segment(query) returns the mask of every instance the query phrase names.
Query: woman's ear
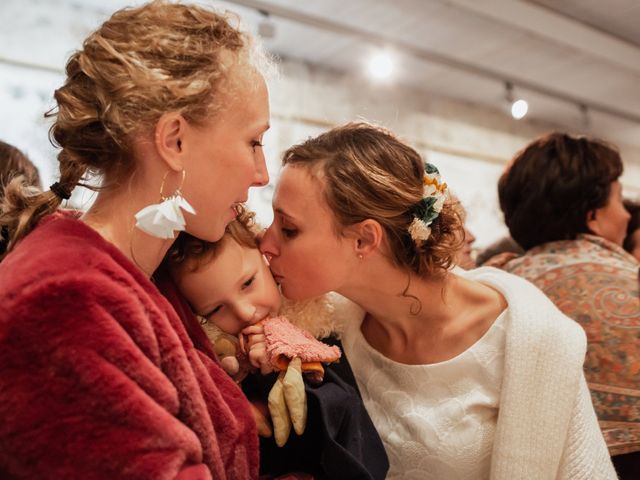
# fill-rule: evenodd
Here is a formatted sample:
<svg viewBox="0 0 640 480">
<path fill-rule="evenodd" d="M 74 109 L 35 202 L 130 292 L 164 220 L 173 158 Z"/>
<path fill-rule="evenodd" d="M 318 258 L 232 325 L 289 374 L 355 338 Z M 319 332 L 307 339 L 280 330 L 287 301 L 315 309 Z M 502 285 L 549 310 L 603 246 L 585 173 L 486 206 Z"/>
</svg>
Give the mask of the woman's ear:
<svg viewBox="0 0 640 480">
<path fill-rule="evenodd" d="M 349 227 L 350 232 L 348 234 L 349 238 L 352 239 L 354 246 L 354 251 L 359 258 L 363 258 L 369 255 L 378 249 L 383 239 L 383 230 L 381 225 L 376 221 L 372 219 L 367 219 Z"/>
<path fill-rule="evenodd" d="M 168 168 L 176 172 L 180 172 L 184 169 L 185 163 L 185 153 L 182 145 L 186 130 L 189 126 L 183 116 L 176 112 L 169 112 L 162 115 L 156 124 L 155 130 L 154 141 L 155 148 L 159 155 L 166 164 Z"/>
<path fill-rule="evenodd" d="M 587 212 L 586 225 L 590 232 L 597 235 L 601 235 L 601 231 L 599 222 L 597 216 L 597 210 L 591 210 Z"/>
</svg>

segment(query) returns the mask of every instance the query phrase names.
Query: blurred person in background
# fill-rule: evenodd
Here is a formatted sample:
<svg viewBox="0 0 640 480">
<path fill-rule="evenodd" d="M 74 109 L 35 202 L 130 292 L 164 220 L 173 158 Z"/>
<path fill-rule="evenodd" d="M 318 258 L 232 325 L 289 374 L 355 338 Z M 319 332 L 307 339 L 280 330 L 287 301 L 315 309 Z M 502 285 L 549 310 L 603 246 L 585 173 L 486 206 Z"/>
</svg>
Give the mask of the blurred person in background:
<svg viewBox="0 0 640 480">
<path fill-rule="evenodd" d="M 524 254 L 524 250 L 508 235 L 497 240 L 478 253 L 476 257 L 476 262 L 478 266 L 491 266 L 499 268 L 512 259 Z"/>
<path fill-rule="evenodd" d="M 35 187 L 41 190 L 41 183 L 39 174 L 37 169 L 25 154 L 15 147 L 5 142 L 0 141 L 0 184 L 2 188 L 0 190 L 0 200 L 4 195 L 4 188 L 15 176 L 23 175 L 26 183 Z"/>
<path fill-rule="evenodd" d="M 600 424 L 620 478 L 636 478 L 640 468 L 640 310 L 637 260 L 622 248 L 630 216 L 623 204 L 619 178 L 623 171 L 622 160 L 616 148 L 603 141 L 559 133 L 553 133 L 533 141 L 516 155 L 511 165 L 499 180 L 498 189 L 500 204 L 508 228 L 514 240 L 526 250 L 525 254 L 506 263 L 502 268 L 532 281 L 565 313 L 581 325 L 586 331 L 588 342 L 585 371 Z"/>
<path fill-rule="evenodd" d="M 623 243 L 624 249 L 640 261 L 640 203 L 626 199 L 623 204 L 629 213 L 630 217 L 627 229 L 627 233 Z"/>
<path fill-rule="evenodd" d="M 470 230 L 465 226 L 464 229 L 464 238 L 462 247 L 457 256 L 455 262 L 456 265 L 466 270 L 476 268 L 476 262 L 474 258 L 473 245 L 476 240 L 476 238 Z"/>
<path fill-rule="evenodd" d="M 451 200 L 452 201 L 457 203 L 464 226 L 462 233 L 463 237 L 460 249 L 455 257 L 454 264 L 463 269 L 468 270 L 476 268 L 476 263 L 473 248 L 476 238 L 472 232 L 467 227 L 467 212 L 457 196 L 450 194 Z"/>
<path fill-rule="evenodd" d="M 4 196 L 5 186 L 11 182 L 16 176 L 22 176 L 26 186 L 31 186 L 38 190 L 42 189 L 39 174 L 37 169 L 25 154 L 15 147 L 5 142 L 0 141 L 0 203 Z M 3 227 L 0 233 L 0 254 L 4 253 L 9 236 L 7 228 Z"/>
</svg>

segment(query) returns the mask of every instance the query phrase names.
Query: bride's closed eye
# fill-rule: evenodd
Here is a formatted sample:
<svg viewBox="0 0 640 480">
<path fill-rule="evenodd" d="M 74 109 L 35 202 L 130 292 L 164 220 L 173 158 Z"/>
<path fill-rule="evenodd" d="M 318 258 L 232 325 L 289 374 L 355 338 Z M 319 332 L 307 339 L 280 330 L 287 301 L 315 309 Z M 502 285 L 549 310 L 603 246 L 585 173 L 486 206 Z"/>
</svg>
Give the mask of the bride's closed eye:
<svg viewBox="0 0 640 480">
<path fill-rule="evenodd" d="M 281 231 L 284 237 L 289 239 L 293 238 L 298 234 L 298 230 L 297 229 L 287 228 L 282 228 Z"/>
</svg>

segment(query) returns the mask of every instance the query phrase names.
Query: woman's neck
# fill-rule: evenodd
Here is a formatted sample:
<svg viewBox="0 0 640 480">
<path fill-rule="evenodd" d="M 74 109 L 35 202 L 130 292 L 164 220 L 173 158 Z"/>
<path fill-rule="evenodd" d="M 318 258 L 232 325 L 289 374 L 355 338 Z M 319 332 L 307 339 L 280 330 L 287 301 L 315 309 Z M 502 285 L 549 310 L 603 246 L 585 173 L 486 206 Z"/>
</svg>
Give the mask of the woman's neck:
<svg viewBox="0 0 640 480">
<path fill-rule="evenodd" d="M 385 326 L 387 330 L 397 331 L 398 335 L 410 337 L 414 334 L 416 328 L 433 327 L 438 324 L 445 323 L 451 315 L 451 308 L 445 301 L 449 294 L 451 279 L 448 275 L 441 278 L 427 280 L 392 267 L 381 269 L 377 271 L 367 271 L 360 282 L 356 281 L 337 292 L 358 304 L 374 319 Z"/>
<path fill-rule="evenodd" d="M 361 306 L 367 313 L 361 327 L 362 333 L 370 345 L 387 357 L 402 363 L 415 364 L 432 363 L 452 358 L 472 345 L 488 330 L 501 311 L 506 308 L 506 301 L 498 292 L 482 284 L 470 281 L 451 273 L 438 278 L 424 279 L 393 268 L 367 273 L 360 284 L 355 283 L 338 292 Z"/>
<path fill-rule="evenodd" d="M 130 191 L 104 191 L 99 194 L 91 208 L 81 217 L 82 221 L 96 231 L 106 240 L 114 245 L 149 278 L 159 265 L 173 242 L 173 239 L 161 239 L 150 236 L 135 227 L 135 214 L 151 202 L 137 199 Z"/>
</svg>

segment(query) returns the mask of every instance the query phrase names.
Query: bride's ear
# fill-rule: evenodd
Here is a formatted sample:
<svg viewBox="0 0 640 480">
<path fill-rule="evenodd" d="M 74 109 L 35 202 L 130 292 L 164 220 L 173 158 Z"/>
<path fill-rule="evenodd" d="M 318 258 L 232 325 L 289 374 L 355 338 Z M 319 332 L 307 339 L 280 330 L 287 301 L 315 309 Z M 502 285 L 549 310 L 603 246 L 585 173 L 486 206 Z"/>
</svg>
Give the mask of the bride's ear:
<svg viewBox="0 0 640 480">
<path fill-rule="evenodd" d="M 382 242 L 384 232 L 380 223 L 372 219 L 367 219 L 349 227 L 348 237 L 353 243 L 354 253 L 360 258 L 365 258 L 377 250 Z"/>
</svg>

